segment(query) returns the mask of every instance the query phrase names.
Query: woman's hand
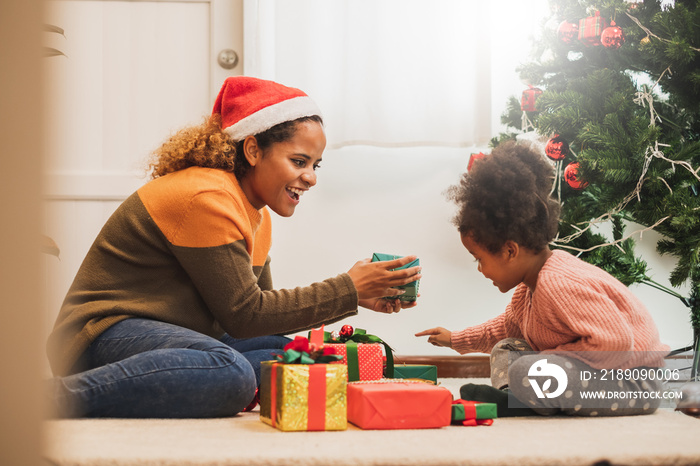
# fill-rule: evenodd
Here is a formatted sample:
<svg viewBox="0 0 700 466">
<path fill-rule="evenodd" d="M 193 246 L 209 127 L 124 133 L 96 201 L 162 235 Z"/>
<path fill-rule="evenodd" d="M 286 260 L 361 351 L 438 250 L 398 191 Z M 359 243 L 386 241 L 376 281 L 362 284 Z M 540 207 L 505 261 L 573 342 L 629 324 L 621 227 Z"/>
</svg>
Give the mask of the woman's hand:
<svg viewBox="0 0 700 466">
<path fill-rule="evenodd" d="M 407 256 L 402 258 L 386 261 L 381 261 L 371 262 L 370 258 L 358 262 L 347 272 L 354 284 L 360 300 L 367 300 L 385 297 L 397 296 L 405 292 L 395 287 L 413 282 L 421 278 L 420 270 L 420 266 L 411 267 L 406 269 L 394 270 L 407 264 L 417 259 L 415 256 Z"/>
<path fill-rule="evenodd" d="M 386 313 L 391 314 L 407 308 L 415 307 L 417 303 L 416 301 L 410 302 L 405 302 L 398 299 L 374 298 L 376 299 L 369 299 L 359 300 L 359 305 L 377 312 Z"/>
<path fill-rule="evenodd" d="M 451 331 L 441 327 L 437 327 L 430 329 L 426 330 L 416 333 L 415 336 L 429 336 L 428 342 L 436 346 L 440 346 L 445 347 L 452 348 L 451 341 Z"/>
</svg>

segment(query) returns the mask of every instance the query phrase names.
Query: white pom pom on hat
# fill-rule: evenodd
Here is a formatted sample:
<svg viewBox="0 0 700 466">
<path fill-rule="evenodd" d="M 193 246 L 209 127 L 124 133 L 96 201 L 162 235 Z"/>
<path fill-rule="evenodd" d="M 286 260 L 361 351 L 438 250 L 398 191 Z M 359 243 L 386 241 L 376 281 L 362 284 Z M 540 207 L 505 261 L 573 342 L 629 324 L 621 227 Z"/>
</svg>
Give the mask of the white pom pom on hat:
<svg viewBox="0 0 700 466">
<path fill-rule="evenodd" d="M 322 116 L 319 108 L 308 95 L 299 89 L 288 87 L 272 81 L 251 77 L 238 76 L 227 78 L 223 84 L 215 102 L 212 114 L 221 114 L 222 127 L 231 137 L 235 141 L 239 141 L 248 136 L 258 134 L 282 123 L 313 115 Z"/>
</svg>

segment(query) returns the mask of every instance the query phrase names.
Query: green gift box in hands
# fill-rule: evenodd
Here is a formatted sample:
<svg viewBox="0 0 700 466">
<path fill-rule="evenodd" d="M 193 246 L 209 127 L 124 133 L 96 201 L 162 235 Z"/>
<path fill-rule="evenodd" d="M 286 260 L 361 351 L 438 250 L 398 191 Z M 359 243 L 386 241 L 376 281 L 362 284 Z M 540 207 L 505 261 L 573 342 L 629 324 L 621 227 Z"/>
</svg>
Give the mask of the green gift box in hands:
<svg viewBox="0 0 700 466">
<path fill-rule="evenodd" d="M 418 293 L 419 283 L 420 279 L 405 285 L 400 285 L 396 287 L 405 290 L 404 294 L 397 296 L 392 296 L 386 298 L 400 299 L 402 301 L 411 302 L 416 301 Z M 373 253 L 372 258 L 372 262 L 379 261 L 385 261 L 398 259 L 404 256 L 400 256 L 378 253 Z M 392 270 L 397 270 L 409 268 L 420 265 L 419 259 L 417 259 L 403 266 Z"/>
</svg>

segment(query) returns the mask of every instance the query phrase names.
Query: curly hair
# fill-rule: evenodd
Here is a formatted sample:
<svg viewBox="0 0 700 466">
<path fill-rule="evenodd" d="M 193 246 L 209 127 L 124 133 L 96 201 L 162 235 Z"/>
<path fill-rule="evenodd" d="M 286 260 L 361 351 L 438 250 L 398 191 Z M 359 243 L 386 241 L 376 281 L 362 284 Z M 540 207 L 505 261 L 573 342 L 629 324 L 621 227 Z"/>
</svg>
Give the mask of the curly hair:
<svg viewBox="0 0 700 466">
<path fill-rule="evenodd" d="M 500 251 L 506 242 L 510 240 L 533 251 L 541 251 L 556 235 L 559 221 L 560 205 L 550 194 L 554 175 L 553 167 L 528 143 L 509 141 L 497 146 L 488 156 L 475 162 L 471 170 L 462 176 L 459 184 L 449 188 L 446 195 L 460 207 L 454 222 L 462 236 L 469 235 L 478 244 L 493 254 Z"/>
<path fill-rule="evenodd" d="M 243 152 L 243 140 L 234 142 L 221 126 L 221 115 L 213 114 L 200 125 L 183 128 L 173 135 L 152 154 L 149 169 L 152 179 L 193 166 L 220 169 L 233 172 L 238 180 L 242 180 L 251 167 Z M 259 147 L 263 150 L 269 148 L 272 144 L 287 141 L 293 137 L 299 123 L 306 121 L 315 121 L 323 125 L 321 117 L 315 115 L 281 123 L 255 135 Z"/>
<path fill-rule="evenodd" d="M 222 169 L 229 171 L 233 171 L 235 156 L 235 146 L 221 127 L 221 116 L 216 114 L 206 118 L 202 124 L 184 128 L 175 133 L 152 154 L 152 160 L 149 164 L 152 179 L 193 166 Z"/>
</svg>

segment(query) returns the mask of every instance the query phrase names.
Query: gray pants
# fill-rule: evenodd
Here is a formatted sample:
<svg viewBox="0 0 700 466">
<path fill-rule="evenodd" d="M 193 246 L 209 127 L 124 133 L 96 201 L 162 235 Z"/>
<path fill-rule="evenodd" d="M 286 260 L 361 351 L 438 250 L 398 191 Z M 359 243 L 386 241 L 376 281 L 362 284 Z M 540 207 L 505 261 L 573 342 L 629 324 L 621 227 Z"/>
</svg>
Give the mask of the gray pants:
<svg viewBox="0 0 700 466">
<path fill-rule="evenodd" d="M 500 389 L 508 387 L 513 396 L 539 414 L 545 415 L 562 414 L 581 416 L 610 416 L 652 414 L 659 406 L 662 401 L 657 398 L 640 396 L 661 391 L 661 383 L 655 380 L 582 380 L 581 374 L 594 372 L 594 369 L 577 359 L 554 354 L 525 354 L 513 358 L 513 352 L 534 351 L 524 339 L 508 338 L 496 344 L 491 353 L 491 382 L 494 387 Z M 568 384 L 565 391 L 560 396 L 539 398 L 534 388 L 529 373 L 535 362 L 547 358 L 547 363 L 557 365 L 566 373 Z M 584 399 L 581 392 L 627 393 L 626 397 L 612 397 L 604 399 Z"/>
</svg>

